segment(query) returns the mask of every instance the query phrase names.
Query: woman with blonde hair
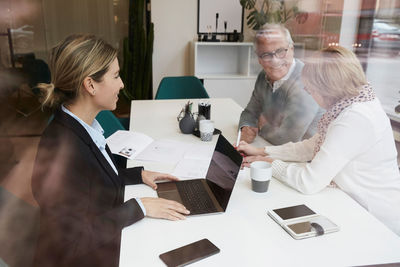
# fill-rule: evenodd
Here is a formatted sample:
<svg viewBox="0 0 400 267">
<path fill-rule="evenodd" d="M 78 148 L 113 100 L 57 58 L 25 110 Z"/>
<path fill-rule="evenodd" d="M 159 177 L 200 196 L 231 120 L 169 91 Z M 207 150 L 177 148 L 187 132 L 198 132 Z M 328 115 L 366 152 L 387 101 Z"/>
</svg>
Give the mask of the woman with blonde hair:
<svg viewBox="0 0 400 267">
<path fill-rule="evenodd" d="M 50 66 L 51 70 L 51 84 L 38 84 L 43 93 L 43 105 L 54 110 L 54 118 L 43 133 L 38 150 L 32 180 L 32 191 L 40 207 L 40 231 L 33 266 L 118 266 L 121 229 L 140 220 L 145 216 L 174 220 L 185 219 L 184 215 L 190 212 L 178 202 L 157 198 L 130 199 L 124 203 L 124 189 L 126 184 L 135 184 L 144 183 L 156 189 L 155 181 L 161 179 L 177 180 L 173 176 L 145 170 L 141 167 L 125 169 L 117 169 L 115 162 L 102 134 L 103 130 L 94 117 L 102 110 L 115 110 L 118 94 L 123 85 L 119 75 L 119 69 L 116 50 L 102 40 L 90 35 L 73 35 L 68 37 L 52 50 Z M 148 242 L 143 239 L 136 242 Z"/>
<path fill-rule="evenodd" d="M 369 84 L 358 60 L 352 52 L 339 46 L 327 48 L 315 53 L 306 63 L 302 73 L 305 89 L 326 112 L 318 123 L 318 132 L 310 139 L 295 143 L 290 142 L 279 146 L 267 146 L 263 148 L 256 148 L 244 142 L 240 143 L 238 149 L 248 155 L 245 159 L 245 167 L 254 161 L 262 160 L 272 163 L 273 176 L 281 181 L 303 193 L 308 194 L 317 193 L 329 185 L 337 186 L 349 195 L 396 233 L 400 235 L 400 179 L 399 168 L 397 164 L 397 154 L 390 122 L 374 92 Z"/>
</svg>

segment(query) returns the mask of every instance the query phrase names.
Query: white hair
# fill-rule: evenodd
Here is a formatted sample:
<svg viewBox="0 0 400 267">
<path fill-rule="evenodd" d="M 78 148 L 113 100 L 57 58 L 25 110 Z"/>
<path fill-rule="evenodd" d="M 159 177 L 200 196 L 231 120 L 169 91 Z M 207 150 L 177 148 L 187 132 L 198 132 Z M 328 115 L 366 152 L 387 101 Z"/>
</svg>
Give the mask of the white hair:
<svg viewBox="0 0 400 267">
<path fill-rule="evenodd" d="M 257 48 L 257 40 L 263 38 L 265 38 L 274 34 L 278 31 L 282 33 L 286 39 L 289 45 L 293 45 L 293 41 L 289 31 L 285 26 L 281 24 L 277 24 L 267 23 L 262 26 L 256 33 L 254 44 L 255 48 Z"/>
</svg>

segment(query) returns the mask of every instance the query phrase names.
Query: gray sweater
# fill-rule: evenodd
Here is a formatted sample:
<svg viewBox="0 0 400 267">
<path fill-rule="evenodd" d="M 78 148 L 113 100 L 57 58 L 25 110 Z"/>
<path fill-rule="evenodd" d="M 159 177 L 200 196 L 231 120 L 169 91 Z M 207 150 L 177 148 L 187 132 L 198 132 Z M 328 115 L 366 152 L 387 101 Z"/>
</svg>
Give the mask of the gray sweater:
<svg viewBox="0 0 400 267">
<path fill-rule="evenodd" d="M 271 84 L 266 81 L 265 72 L 264 70 L 260 72 L 255 83 L 255 87 L 250 100 L 247 106 L 240 116 L 239 127 L 248 126 L 257 127 L 259 117 L 262 113 L 268 122 L 260 129 L 259 135 L 273 145 L 280 145 L 291 141 L 296 142 L 309 138 L 315 134 L 317 127 L 317 123 L 324 112 L 309 94 L 304 90 L 304 86 L 301 80 L 301 72 L 305 64 L 296 59 L 296 64 L 294 69 L 288 80 L 285 81 L 280 88 L 273 92 Z"/>
</svg>

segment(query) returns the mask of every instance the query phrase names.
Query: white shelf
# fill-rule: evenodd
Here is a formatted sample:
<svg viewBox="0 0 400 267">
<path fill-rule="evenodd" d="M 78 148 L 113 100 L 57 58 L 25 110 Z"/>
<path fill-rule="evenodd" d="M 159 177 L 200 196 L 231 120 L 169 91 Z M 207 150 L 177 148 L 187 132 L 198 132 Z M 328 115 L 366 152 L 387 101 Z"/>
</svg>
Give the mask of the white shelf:
<svg viewBox="0 0 400 267">
<path fill-rule="evenodd" d="M 226 97 L 231 98 L 243 107 L 246 106 L 252 93 L 257 76 L 261 69 L 256 56 L 254 52 L 253 43 L 247 42 L 240 43 L 220 42 L 193 42 L 192 49 L 193 62 L 192 67 L 193 75 L 204 80 L 204 85 L 210 97 Z"/>
<path fill-rule="evenodd" d="M 216 46 L 220 47 L 225 46 L 244 46 L 246 47 L 253 46 L 253 43 L 249 42 L 196 42 L 194 43 L 200 46 Z"/>
<path fill-rule="evenodd" d="M 256 79 L 257 77 L 257 75 L 244 75 L 232 73 L 222 73 L 220 74 L 197 74 L 196 76 L 200 79 Z"/>
<path fill-rule="evenodd" d="M 244 43 L 214 42 L 194 42 L 194 65 L 193 70 L 195 76 L 211 77 L 222 76 L 231 76 L 237 78 L 244 78 L 253 77 L 257 75 L 260 69 L 258 66 L 256 57 L 254 56 L 253 47 L 253 43 L 248 42 Z"/>
</svg>

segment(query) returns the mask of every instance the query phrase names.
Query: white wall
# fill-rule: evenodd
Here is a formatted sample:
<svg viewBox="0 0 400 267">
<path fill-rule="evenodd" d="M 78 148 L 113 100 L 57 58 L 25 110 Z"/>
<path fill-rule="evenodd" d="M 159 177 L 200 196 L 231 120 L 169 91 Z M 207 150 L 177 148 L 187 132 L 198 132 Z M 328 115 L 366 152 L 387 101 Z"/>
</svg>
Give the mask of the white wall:
<svg viewBox="0 0 400 267">
<path fill-rule="evenodd" d="M 190 75 L 191 64 L 190 49 L 190 43 L 197 38 L 197 0 L 152 0 L 151 5 L 152 22 L 154 23 L 154 34 L 155 32 L 153 59 L 153 96 L 155 95 L 161 79 L 166 76 L 177 76 Z"/>
<path fill-rule="evenodd" d="M 108 0 L 75 0 L 63 1 L 43 0 L 44 16 L 47 46 L 51 48 L 67 36 L 74 33 L 92 33 L 104 39 L 114 46 L 118 47 L 118 42 L 115 44 L 115 30 L 113 3 Z"/>
</svg>

